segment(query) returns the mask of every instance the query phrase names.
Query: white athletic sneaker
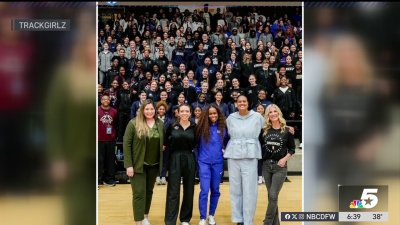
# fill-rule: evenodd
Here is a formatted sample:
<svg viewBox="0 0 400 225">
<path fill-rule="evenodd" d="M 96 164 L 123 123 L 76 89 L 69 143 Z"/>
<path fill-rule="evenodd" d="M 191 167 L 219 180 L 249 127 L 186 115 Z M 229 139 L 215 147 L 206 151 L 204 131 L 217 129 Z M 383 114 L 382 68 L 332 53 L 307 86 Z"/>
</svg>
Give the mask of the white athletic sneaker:
<svg viewBox="0 0 400 225">
<path fill-rule="evenodd" d="M 149 218 L 144 218 L 143 223 L 143 225 L 151 225 L 148 219 Z"/>
<path fill-rule="evenodd" d="M 303 143 L 300 143 L 299 148 L 302 149 L 303 147 Z"/>
<path fill-rule="evenodd" d="M 216 224 L 214 216 L 210 215 L 209 214 L 208 221 L 209 225 L 215 225 Z"/>
<path fill-rule="evenodd" d="M 167 183 L 166 179 L 167 178 L 163 177 L 161 179 L 161 184 L 164 185 Z"/>
<path fill-rule="evenodd" d="M 206 225 L 206 220 L 205 219 L 201 219 L 199 223 L 199 225 Z"/>
<path fill-rule="evenodd" d="M 156 180 L 156 184 L 159 185 L 163 184 L 161 182 L 161 181 L 160 177 L 157 176 Z"/>
<path fill-rule="evenodd" d="M 262 176 L 258 176 L 258 184 L 262 184 L 263 183 L 263 179 Z"/>
<path fill-rule="evenodd" d="M 181 225 L 191 225 L 187 222 L 182 222 Z"/>
</svg>

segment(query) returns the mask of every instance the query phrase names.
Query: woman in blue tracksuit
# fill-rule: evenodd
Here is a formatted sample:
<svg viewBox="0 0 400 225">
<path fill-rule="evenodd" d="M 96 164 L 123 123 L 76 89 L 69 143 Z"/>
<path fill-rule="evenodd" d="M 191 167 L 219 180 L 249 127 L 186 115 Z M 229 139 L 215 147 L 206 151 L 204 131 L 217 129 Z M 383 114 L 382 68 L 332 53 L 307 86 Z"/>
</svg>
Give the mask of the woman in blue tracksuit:
<svg viewBox="0 0 400 225">
<path fill-rule="evenodd" d="M 208 224 L 212 225 L 216 223 L 214 217 L 220 194 L 219 187 L 221 179 L 221 175 L 223 172 L 223 165 L 224 161 L 223 154 L 223 150 L 228 138 L 225 119 L 222 111 L 215 105 L 208 105 L 202 114 L 198 123 L 196 135 L 198 143 L 198 166 L 200 181 L 199 207 L 200 215 L 200 221 L 199 225 L 206 225 L 208 198 L 209 193 L 211 190 L 210 200 L 210 204 L 208 216 Z"/>
</svg>

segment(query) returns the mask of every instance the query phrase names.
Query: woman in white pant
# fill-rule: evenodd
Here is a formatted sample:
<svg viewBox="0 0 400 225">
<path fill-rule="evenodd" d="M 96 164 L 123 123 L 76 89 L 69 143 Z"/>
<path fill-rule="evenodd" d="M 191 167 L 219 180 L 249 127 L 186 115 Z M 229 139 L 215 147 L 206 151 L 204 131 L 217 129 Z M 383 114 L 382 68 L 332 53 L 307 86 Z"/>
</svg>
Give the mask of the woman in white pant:
<svg viewBox="0 0 400 225">
<path fill-rule="evenodd" d="M 258 178 L 257 169 L 258 159 L 261 159 L 261 148 L 259 140 L 259 136 L 265 120 L 260 114 L 251 110 L 248 110 L 248 101 L 246 96 L 240 95 L 237 100 L 238 111 L 230 115 L 227 120 L 227 126 L 230 139 L 227 145 L 224 157 L 228 159 L 228 165 L 230 188 L 230 195 L 232 211 L 232 222 L 236 223 L 239 225 L 253 225 L 253 220 L 256 208 L 258 192 L 257 179 Z"/>
</svg>

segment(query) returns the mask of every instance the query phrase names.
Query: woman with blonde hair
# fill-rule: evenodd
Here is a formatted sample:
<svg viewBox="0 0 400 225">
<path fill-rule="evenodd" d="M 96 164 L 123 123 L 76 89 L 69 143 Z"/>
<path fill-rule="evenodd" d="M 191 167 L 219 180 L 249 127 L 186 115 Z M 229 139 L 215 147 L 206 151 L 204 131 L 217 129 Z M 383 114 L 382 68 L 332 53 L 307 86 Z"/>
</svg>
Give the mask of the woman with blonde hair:
<svg viewBox="0 0 400 225">
<path fill-rule="evenodd" d="M 123 140 L 124 161 L 124 165 L 131 183 L 133 199 L 132 201 L 133 207 L 134 219 L 137 225 L 150 225 L 148 218 L 153 192 L 153 190 L 157 175 L 159 174 L 162 168 L 163 157 L 164 131 L 163 121 L 157 117 L 156 110 L 152 100 L 147 99 L 140 107 L 137 116 L 128 123 Z"/>
<path fill-rule="evenodd" d="M 280 225 L 278 209 L 278 195 L 285 181 L 287 173 L 287 162 L 295 152 L 295 147 L 294 136 L 289 131 L 289 127 L 286 126 L 286 122 L 281 111 L 278 106 L 274 104 L 270 104 L 267 108 L 264 116 L 265 120 L 265 124 L 260 135 L 260 140 L 263 158 L 263 175 L 268 193 L 268 205 L 264 221 L 264 225 Z"/>
</svg>

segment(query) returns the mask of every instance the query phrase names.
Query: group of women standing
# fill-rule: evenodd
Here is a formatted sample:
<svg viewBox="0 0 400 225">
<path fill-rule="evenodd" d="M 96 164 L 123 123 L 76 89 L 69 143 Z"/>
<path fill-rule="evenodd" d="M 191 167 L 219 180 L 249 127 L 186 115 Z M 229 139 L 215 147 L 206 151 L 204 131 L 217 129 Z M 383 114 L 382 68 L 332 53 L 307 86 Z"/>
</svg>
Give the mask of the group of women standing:
<svg viewBox="0 0 400 225">
<path fill-rule="evenodd" d="M 179 119 L 170 125 L 164 130 L 163 122 L 156 116 L 156 108 L 151 100 L 147 100 L 141 106 L 137 117 L 129 122 L 124 135 L 124 142 L 125 166 L 132 185 L 134 219 L 137 225 L 149 225 L 148 215 L 150 208 L 155 180 L 157 175 L 163 167 L 163 150 L 168 147 L 169 155 L 167 196 L 164 221 L 166 225 L 175 225 L 178 217 L 180 198 L 180 189 L 181 177 L 183 181 L 183 198 L 180 211 L 179 218 L 182 225 L 188 225 L 192 217 L 195 176 L 197 165 L 200 179 L 200 192 L 199 197 L 200 225 L 205 225 L 207 220 L 209 225 L 216 224 L 214 217 L 220 195 L 219 187 L 223 170 L 224 157 L 228 159 L 228 164 L 232 213 L 232 223 L 252 225 L 257 203 L 257 164 L 259 159 L 264 159 L 263 172 L 268 192 L 268 204 L 264 224 L 279 224 L 277 200 L 287 172 L 287 161 L 294 152 L 295 147 L 293 136 L 289 131 L 278 107 L 272 104 L 267 107 L 265 117 L 256 112 L 248 110 L 248 98 L 242 95 L 237 99 L 238 111 L 232 114 L 225 120 L 224 113 L 215 105 L 208 106 L 201 115 L 196 124 L 191 118 L 192 110 L 190 106 L 185 104 L 180 105 L 178 109 Z M 197 159 L 192 152 L 196 147 L 197 151 Z"/>
</svg>

